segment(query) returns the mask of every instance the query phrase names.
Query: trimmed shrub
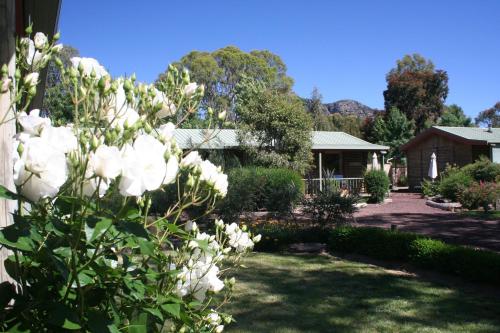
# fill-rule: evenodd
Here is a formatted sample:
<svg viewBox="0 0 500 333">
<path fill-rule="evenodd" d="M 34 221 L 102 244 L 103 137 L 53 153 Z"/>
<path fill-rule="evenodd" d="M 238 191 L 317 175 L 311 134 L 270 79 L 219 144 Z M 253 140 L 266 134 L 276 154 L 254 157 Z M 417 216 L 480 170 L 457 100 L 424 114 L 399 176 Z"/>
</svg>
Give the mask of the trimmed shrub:
<svg viewBox="0 0 500 333">
<path fill-rule="evenodd" d="M 303 202 L 304 207 L 303 211 L 312 215 L 313 219 L 322 224 L 331 223 L 342 224 L 347 222 L 357 210 L 355 204 L 359 202 L 359 197 L 354 195 L 345 194 L 340 191 L 335 190 L 331 191 L 323 191 L 314 196 L 304 199 Z"/>
<path fill-rule="evenodd" d="M 445 173 L 438 186 L 439 194 L 445 198 L 455 202 L 459 201 L 458 200 L 458 195 L 472 184 L 474 180 L 470 175 L 463 171 L 459 169 L 455 168 L 449 168 Z"/>
<path fill-rule="evenodd" d="M 404 233 L 396 231 L 389 231 L 379 228 L 368 228 L 340 227 L 333 230 L 330 235 L 329 244 L 331 250 L 347 253 L 356 253 L 366 255 L 377 259 L 386 260 L 405 260 L 409 257 L 411 242 L 421 236 L 414 234 Z"/>
<path fill-rule="evenodd" d="M 238 168 L 231 170 L 228 174 L 228 180 L 229 184 L 227 196 L 219 207 L 223 218 L 228 221 L 233 221 L 237 219 L 240 214 L 264 209 L 270 211 L 281 213 L 288 213 L 292 211 L 294 207 L 301 199 L 304 189 L 303 181 L 298 173 L 288 169 L 248 168 Z"/>
<path fill-rule="evenodd" d="M 382 170 L 370 170 L 365 173 L 364 178 L 364 182 L 366 190 L 370 195 L 370 202 L 378 203 L 383 201 L 385 197 L 389 190 L 390 180 L 386 173 Z"/>
<path fill-rule="evenodd" d="M 266 224 L 260 227 L 252 229 L 255 234 L 261 234 L 262 236 L 260 242 L 256 243 L 254 249 L 257 251 L 269 251 L 269 252 L 285 250 L 290 245 L 296 243 L 327 243 L 329 236 L 329 230 L 323 228 L 315 227 L 303 228 L 293 225 Z"/>
<path fill-rule="evenodd" d="M 458 199 L 464 208 L 471 209 L 476 209 L 482 207 L 486 211 L 490 210 L 490 206 L 494 206 L 497 200 L 500 196 L 500 187 L 497 183 L 491 182 L 481 182 L 479 183 L 474 182 L 470 186 L 466 188 L 458 195 Z"/>
<path fill-rule="evenodd" d="M 426 179 L 421 183 L 422 193 L 424 196 L 429 197 L 433 197 L 439 194 L 439 183 L 437 182 L 433 182 L 429 180 Z"/>
<path fill-rule="evenodd" d="M 329 244 L 331 250 L 346 253 L 356 253 L 383 260 L 396 260 L 406 262 L 410 262 L 416 266 L 433 269 L 445 273 L 456 275 L 472 281 L 490 283 L 500 285 L 500 254 L 492 251 L 475 249 L 470 247 L 448 244 L 442 241 L 428 238 L 418 234 L 393 231 L 377 228 L 364 228 L 342 227 L 334 230 L 330 233 Z"/>
<path fill-rule="evenodd" d="M 471 164 L 464 166 L 461 170 L 470 175 L 475 181 L 494 182 L 500 175 L 500 163 L 494 163 L 487 158 L 488 157 L 481 156 L 481 158 L 475 162 Z"/>
</svg>

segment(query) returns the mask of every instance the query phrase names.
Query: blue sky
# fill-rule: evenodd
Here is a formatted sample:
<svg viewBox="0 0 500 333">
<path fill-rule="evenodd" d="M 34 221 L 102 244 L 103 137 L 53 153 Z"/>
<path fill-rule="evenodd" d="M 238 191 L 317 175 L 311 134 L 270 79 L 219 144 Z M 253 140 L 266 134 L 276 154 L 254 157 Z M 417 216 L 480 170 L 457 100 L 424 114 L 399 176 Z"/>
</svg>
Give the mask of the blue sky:
<svg viewBox="0 0 500 333">
<path fill-rule="evenodd" d="M 308 97 L 314 86 L 319 88 L 325 103 L 343 99 L 354 99 L 376 108 L 383 108 L 383 91 L 386 86 L 385 75 L 403 55 L 416 52 L 431 59 L 438 68 L 448 71 L 450 92 L 446 104 L 455 103 L 463 107 L 467 115 L 474 116 L 500 99 L 500 0 L 467 1 L 436 0 L 412 1 L 392 1 L 248 0 L 177 1 L 97 0 L 75 1 L 63 1 L 59 25 L 63 42 L 79 49 L 82 55 L 96 58 L 115 75 L 136 73 L 139 80 L 151 83 L 170 63 L 179 59 L 191 50 L 211 51 L 229 45 L 234 45 L 244 50 L 267 49 L 281 56 L 287 65 L 289 75 L 295 79 L 294 91 L 301 96 Z"/>
</svg>

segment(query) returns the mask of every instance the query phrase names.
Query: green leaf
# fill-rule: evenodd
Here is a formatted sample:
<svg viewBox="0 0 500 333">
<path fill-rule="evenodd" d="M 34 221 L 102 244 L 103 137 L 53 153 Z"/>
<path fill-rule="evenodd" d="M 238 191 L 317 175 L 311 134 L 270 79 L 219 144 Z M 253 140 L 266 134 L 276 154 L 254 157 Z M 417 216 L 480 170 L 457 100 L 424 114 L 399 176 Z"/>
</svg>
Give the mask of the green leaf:
<svg viewBox="0 0 500 333">
<path fill-rule="evenodd" d="M 162 321 L 164 320 L 162 313 L 158 309 L 152 308 L 144 308 L 144 310 L 148 312 Z"/>
<path fill-rule="evenodd" d="M 18 199 L 18 195 L 9 190 L 5 187 L 2 185 L 0 185 L 0 198 L 8 199 L 12 200 L 16 200 Z"/>
<path fill-rule="evenodd" d="M 120 332 L 117 327 L 113 324 L 112 320 L 104 315 L 104 313 L 96 311 L 90 311 L 88 315 L 88 323 L 89 329 L 91 333 L 118 333 Z"/>
<path fill-rule="evenodd" d="M 33 240 L 38 238 L 34 233 L 34 231 L 30 230 L 29 225 L 24 221 L 20 221 L 20 223 L 15 223 L 6 227 L 0 231 L 0 243 L 11 249 L 15 249 L 23 251 L 33 251 L 36 247 Z"/>
<path fill-rule="evenodd" d="M 154 255 L 154 250 L 155 246 L 153 242 L 147 240 L 141 239 L 139 239 L 138 242 L 139 242 L 140 250 L 143 255 L 147 255 L 152 256 Z"/>
<path fill-rule="evenodd" d="M 147 333 L 147 326 L 148 314 L 146 313 L 141 313 L 138 315 L 133 317 L 129 326 L 129 333 Z"/>
<path fill-rule="evenodd" d="M 11 333 L 27 333 L 31 332 L 29 328 L 24 326 L 26 324 L 24 323 L 18 323 L 13 327 L 9 328 L 8 332 Z"/>
<path fill-rule="evenodd" d="M 93 222 L 89 221 L 88 221 L 85 226 L 85 230 L 87 241 L 90 243 L 104 234 L 112 224 L 112 220 L 108 218 L 102 218 L 102 219 L 98 221 L 95 225 L 96 226 L 89 225 Z"/>
<path fill-rule="evenodd" d="M 48 322 L 58 327 L 61 327 L 70 330 L 77 330 L 81 328 L 81 327 L 78 321 L 78 316 L 68 307 L 62 304 L 55 304 L 49 316 Z"/>
<path fill-rule="evenodd" d="M 169 313 L 175 317 L 176 318 L 180 318 L 180 304 L 162 304 L 161 307 L 163 310 Z"/>
</svg>

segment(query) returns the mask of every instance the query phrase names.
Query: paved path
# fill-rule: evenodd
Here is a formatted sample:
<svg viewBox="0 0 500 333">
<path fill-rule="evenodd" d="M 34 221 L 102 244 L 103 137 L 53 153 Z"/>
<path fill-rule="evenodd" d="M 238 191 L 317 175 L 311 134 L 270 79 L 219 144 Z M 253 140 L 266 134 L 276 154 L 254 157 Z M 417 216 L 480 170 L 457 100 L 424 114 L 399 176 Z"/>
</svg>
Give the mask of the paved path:
<svg viewBox="0 0 500 333">
<path fill-rule="evenodd" d="M 424 234 L 445 240 L 449 242 L 491 249 L 500 252 L 500 221 L 487 221 L 463 216 L 458 213 L 454 213 L 445 211 L 425 205 L 425 200 L 420 198 L 420 194 L 410 193 L 392 193 L 391 197 L 393 202 L 382 205 L 376 205 L 370 204 L 355 214 L 356 221 L 356 225 L 389 228 L 392 224 L 397 225 L 398 230 L 402 230 Z"/>
</svg>

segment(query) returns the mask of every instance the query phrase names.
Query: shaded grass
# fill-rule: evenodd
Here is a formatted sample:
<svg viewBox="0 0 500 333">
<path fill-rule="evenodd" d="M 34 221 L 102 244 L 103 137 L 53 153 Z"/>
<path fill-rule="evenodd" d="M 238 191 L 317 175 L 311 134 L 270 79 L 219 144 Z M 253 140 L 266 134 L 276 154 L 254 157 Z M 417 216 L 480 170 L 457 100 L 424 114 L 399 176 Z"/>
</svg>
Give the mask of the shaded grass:
<svg viewBox="0 0 500 333">
<path fill-rule="evenodd" d="M 311 332 L 500 332 L 500 299 L 479 293 L 461 291 L 460 286 L 426 281 L 407 274 L 395 274 L 376 266 L 323 256 L 317 256 L 270 254 L 255 254 L 245 259 L 244 263 L 248 268 L 238 272 L 234 300 L 223 309 L 234 315 L 237 321 L 226 328 L 228 332 L 277 332 L 282 333 Z"/>
<path fill-rule="evenodd" d="M 484 220 L 492 220 L 492 221 L 496 220 L 500 220 L 500 211 L 491 211 L 487 212 L 481 211 L 468 211 L 460 213 L 463 215 L 463 216 L 477 218 Z"/>
</svg>

